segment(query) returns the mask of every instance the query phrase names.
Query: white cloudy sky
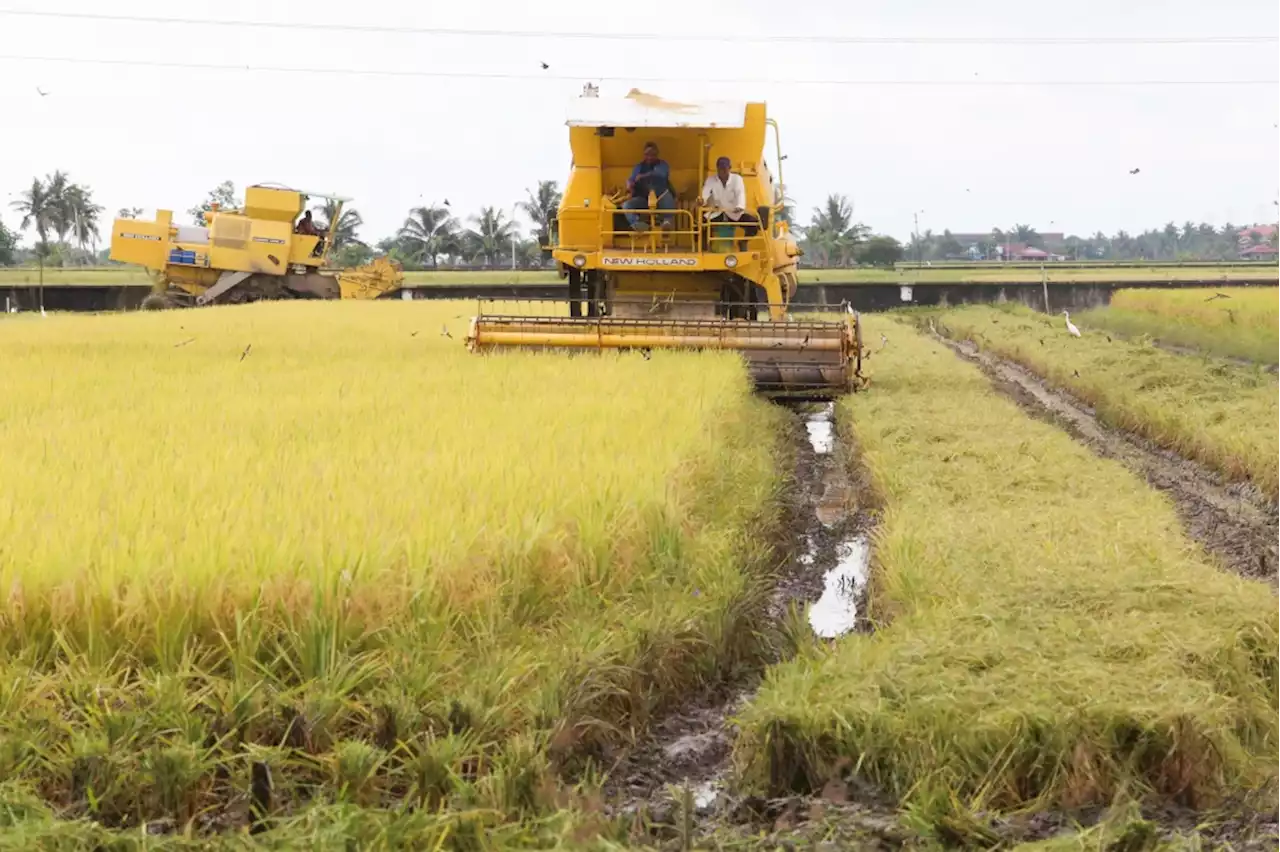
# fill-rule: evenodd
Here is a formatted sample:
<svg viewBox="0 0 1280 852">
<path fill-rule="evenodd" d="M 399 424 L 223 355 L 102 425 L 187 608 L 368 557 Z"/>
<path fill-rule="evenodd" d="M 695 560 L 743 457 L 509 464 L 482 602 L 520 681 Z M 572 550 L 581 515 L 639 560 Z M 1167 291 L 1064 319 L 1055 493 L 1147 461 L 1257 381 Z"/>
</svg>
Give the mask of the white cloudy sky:
<svg viewBox="0 0 1280 852">
<path fill-rule="evenodd" d="M 603 95 L 623 95 L 632 85 L 667 96 L 764 99 L 782 126 L 786 182 L 804 216 L 831 191 L 849 195 L 857 217 L 881 231 L 906 237 L 919 210 L 921 229 L 976 231 L 1027 221 L 1043 231 L 1139 230 L 1171 219 L 1239 223 L 1273 220 L 1280 191 L 1280 88 L 1276 85 L 1042 85 L 1047 81 L 1273 81 L 1280 75 L 1280 5 L 1271 0 L 1058 3 L 822 0 L 790 5 L 744 0 L 723 3 L 469 2 L 225 0 L 215 5 L 157 0 L 0 0 L 0 218 L 17 224 L 8 202 L 36 176 L 61 168 L 89 185 L 110 213 L 123 206 L 189 208 L 218 182 L 277 182 L 353 196 L 367 223 L 361 235 L 370 241 L 393 232 L 412 205 L 447 198 L 463 213 L 488 203 L 509 208 L 538 178 L 563 180 L 569 161 L 563 106 L 589 79 L 600 83 Z M 185 25 L 17 15 L 17 10 L 123 15 L 547 33 L 519 37 Z M 1162 38 L 1185 36 L 1265 36 L 1261 44 L 852 44 L 821 40 L 848 36 Z M 218 65 L 232 70 L 48 61 L 17 57 Z M 562 35 L 582 31 L 679 36 L 591 41 Z M 262 66 L 396 73 L 305 74 L 255 70 Z M 745 40 L 779 33 L 807 38 L 782 44 Z M 704 32 L 725 40 L 687 41 Z M 1041 85 L 991 85 L 1000 80 Z M 696 83 L 704 78 L 747 82 Z"/>
</svg>

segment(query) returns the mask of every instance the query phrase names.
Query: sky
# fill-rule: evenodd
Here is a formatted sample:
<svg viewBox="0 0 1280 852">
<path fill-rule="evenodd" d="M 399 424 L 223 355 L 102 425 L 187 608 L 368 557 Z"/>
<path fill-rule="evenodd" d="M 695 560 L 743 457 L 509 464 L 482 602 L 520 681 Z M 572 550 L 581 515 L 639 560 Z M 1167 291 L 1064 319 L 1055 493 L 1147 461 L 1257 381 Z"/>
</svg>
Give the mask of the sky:
<svg viewBox="0 0 1280 852">
<path fill-rule="evenodd" d="M 0 221 L 19 224 L 10 204 L 35 176 L 61 169 L 89 187 L 110 216 L 121 207 L 186 211 L 217 184 L 273 182 L 350 197 L 366 222 L 359 235 L 370 243 L 395 232 L 411 207 L 447 199 L 463 219 L 484 204 L 510 210 L 540 178 L 563 182 L 570 164 L 564 110 L 590 80 L 607 96 L 624 96 L 632 86 L 669 98 L 764 100 L 781 127 L 784 178 L 802 224 L 831 192 L 849 197 L 857 220 L 905 240 L 915 228 L 974 233 L 1025 222 L 1044 232 L 1140 231 L 1171 220 L 1239 224 L 1275 221 L 1280 188 L 1280 5 L 1273 0 L 1045 3 L 809 0 L 801 13 L 775 3 L 603 4 L 595 0 L 454 3 L 227 0 L 215 5 L 153 0 L 0 0 Z M 83 14 L 278 23 L 292 26 L 206 25 L 76 18 Z M 1261 43 L 1167 43 L 1170 38 L 1264 37 Z M 1099 43 L 1117 39 L 1165 39 L 1165 43 Z M 937 43 L 938 39 L 985 38 L 989 43 Z M 608 40 L 567 36 L 574 33 L 622 35 Z M 1071 44 L 1027 43 L 1044 38 L 1082 40 Z"/>
</svg>

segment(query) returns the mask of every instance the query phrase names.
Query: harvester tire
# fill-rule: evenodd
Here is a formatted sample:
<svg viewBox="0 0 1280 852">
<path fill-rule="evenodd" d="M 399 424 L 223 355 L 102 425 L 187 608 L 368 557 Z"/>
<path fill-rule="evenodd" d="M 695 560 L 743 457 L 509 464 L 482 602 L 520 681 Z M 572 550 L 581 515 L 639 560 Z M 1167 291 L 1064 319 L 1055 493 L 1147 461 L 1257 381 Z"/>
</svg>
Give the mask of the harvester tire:
<svg viewBox="0 0 1280 852">
<path fill-rule="evenodd" d="M 163 294 L 151 293 L 142 300 L 140 307 L 141 310 L 164 310 L 170 308 L 171 306 L 167 299 Z"/>
</svg>

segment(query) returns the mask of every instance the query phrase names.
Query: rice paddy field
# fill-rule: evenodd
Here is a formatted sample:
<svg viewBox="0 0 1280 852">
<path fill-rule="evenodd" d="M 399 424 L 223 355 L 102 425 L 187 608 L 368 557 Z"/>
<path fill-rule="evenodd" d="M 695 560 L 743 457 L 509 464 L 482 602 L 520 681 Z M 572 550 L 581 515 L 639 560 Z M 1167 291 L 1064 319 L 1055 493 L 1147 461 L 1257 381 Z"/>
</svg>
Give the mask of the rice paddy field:
<svg viewBox="0 0 1280 852">
<path fill-rule="evenodd" d="M 207 830 L 250 825 L 255 777 L 271 775 L 269 816 L 282 824 L 274 836 L 304 844 L 333 831 L 385 831 L 402 803 L 416 843 L 502 841 L 502 824 L 517 825 L 525 837 L 558 830 L 533 818 L 559 795 L 551 772 L 622 743 L 681 692 L 730 675 L 760 650 L 748 623 L 770 570 L 779 482 L 778 414 L 754 398 L 735 360 L 694 354 L 594 360 L 589 369 L 554 357 L 475 358 L 464 351 L 455 306 L 306 304 L 6 322 L 0 349 L 5 369 L 0 408 L 0 779 L 0 825 L 29 844 L 58 828 L 91 846 L 100 830 L 150 825 Z"/>
<path fill-rule="evenodd" d="M 1197 288 L 1175 291 L 1142 289 L 1120 290 L 1113 295 L 1109 306 L 1080 313 L 1074 320 L 1080 326 L 1108 331 L 1134 339 L 1146 338 L 1212 355 L 1242 359 L 1267 364 L 1276 364 L 1280 358 L 1280 335 L 1277 331 L 1277 317 L 1280 313 L 1280 299 L 1275 288 L 1232 288 L 1229 293 L 1218 290 Z"/>
<path fill-rule="evenodd" d="M 944 340 L 966 340 L 1084 402 L 1104 427 L 1199 464 L 1274 517 L 1279 443 L 1276 375 L 1259 366 L 1167 349 L 1081 317 L 1078 339 L 1056 318 L 1005 305 L 865 317 L 870 386 L 823 411 L 770 404 L 755 395 L 732 354 L 469 355 L 462 344 L 471 303 L 392 301 L 354 304 L 303 302 L 103 315 L 14 315 L 0 331 L 0 849 L 355 848 L 385 849 L 1170 848 L 1275 848 L 1280 640 L 1275 585 L 1229 572 L 1207 552 L 1171 495 L 1027 408 Z M 871 557 L 854 590 L 834 588 L 814 552 L 838 553 L 855 534 Z M 1141 310 L 1233 334 L 1177 291 Z M 816 632 L 814 611 L 847 606 L 851 630 Z"/>
<path fill-rule="evenodd" d="M 1166 448 L 1209 465 L 1231 479 L 1248 482 L 1275 499 L 1278 487 L 1277 461 L 1280 451 L 1276 425 L 1280 420 L 1280 397 L 1275 374 L 1258 365 L 1245 365 L 1208 357 L 1194 357 L 1166 351 L 1147 341 L 1115 337 L 1080 320 L 1081 338 L 1068 334 L 1063 316 L 1051 317 L 1019 307 L 970 306 L 941 313 L 936 321 L 947 333 L 968 340 L 1027 367 L 1093 406 L 1102 420 L 1141 435 Z M 1181 304 L 1180 293 L 1170 293 L 1169 304 Z M 1219 326 L 1219 340 L 1227 331 Z M 1272 315 L 1273 335 L 1277 316 Z"/>
</svg>

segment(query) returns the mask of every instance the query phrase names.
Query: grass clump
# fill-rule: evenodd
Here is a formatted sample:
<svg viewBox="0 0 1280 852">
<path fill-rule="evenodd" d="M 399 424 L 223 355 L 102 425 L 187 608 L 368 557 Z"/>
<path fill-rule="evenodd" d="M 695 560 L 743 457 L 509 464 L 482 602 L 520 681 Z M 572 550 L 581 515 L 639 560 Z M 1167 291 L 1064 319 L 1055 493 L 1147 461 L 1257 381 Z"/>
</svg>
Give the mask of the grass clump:
<svg viewBox="0 0 1280 852">
<path fill-rule="evenodd" d="M 1094 407 L 1099 418 L 1110 425 L 1136 433 L 1168 449 L 1208 465 L 1232 480 L 1251 482 L 1274 501 L 1280 488 L 1280 446 L 1275 425 L 1280 417 L 1280 391 L 1275 376 L 1264 369 L 1170 353 L 1144 342 L 1129 342 L 1081 325 L 1082 338 L 1068 335 L 1063 316 L 1049 317 L 1018 306 L 992 307 L 973 306 L 945 311 L 936 318 L 939 329 L 957 338 L 973 340 L 981 346 L 1030 369 Z"/>
<path fill-rule="evenodd" d="M 250 791 L 269 774 L 268 821 L 280 826 L 310 805 L 381 810 L 402 805 L 450 814 L 484 813 L 485 824 L 534 821 L 556 795 L 557 777 L 586 778 L 668 702 L 754 662 L 763 641 L 750 626 L 769 584 L 779 492 L 780 414 L 753 396 L 741 364 L 729 356 L 687 353 L 569 358 L 523 352 L 484 357 L 466 353 L 460 304 L 270 304 L 103 317 L 63 316 L 15 325 L 0 343 L 7 379 L 0 408 L 0 777 L 27 785 L 59 820 L 87 819 L 111 829 L 162 819 L 203 831 L 248 823 Z"/>
<path fill-rule="evenodd" d="M 875 355 L 872 389 L 843 401 L 839 411 L 885 508 L 873 537 L 873 618 L 878 631 L 816 646 L 774 669 L 743 716 L 734 758 L 747 785 L 774 794 L 820 790 L 831 778 L 852 774 L 899 798 L 916 820 L 981 839 L 981 826 L 962 815 L 1025 807 L 1106 805 L 1124 791 L 1203 807 L 1231 793 L 1274 789 L 1277 758 L 1277 616 L 1275 598 L 1267 587 L 1213 570 L 1187 540 L 1168 501 L 1115 463 L 1098 459 L 1056 428 L 1028 417 L 993 390 L 980 371 L 904 325 L 871 317 L 867 333 L 889 340 Z"/>
<path fill-rule="evenodd" d="M 1275 288 L 1237 288 L 1223 290 L 1205 289 L 1167 290 L 1143 289 L 1119 290 L 1113 295 L 1109 306 L 1081 312 L 1072 319 L 1082 328 L 1100 329 L 1133 338 L 1148 337 L 1177 346 L 1193 348 L 1208 354 L 1272 364 L 1280 361 L 1280 305 Z"/>
</svg>

